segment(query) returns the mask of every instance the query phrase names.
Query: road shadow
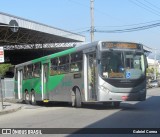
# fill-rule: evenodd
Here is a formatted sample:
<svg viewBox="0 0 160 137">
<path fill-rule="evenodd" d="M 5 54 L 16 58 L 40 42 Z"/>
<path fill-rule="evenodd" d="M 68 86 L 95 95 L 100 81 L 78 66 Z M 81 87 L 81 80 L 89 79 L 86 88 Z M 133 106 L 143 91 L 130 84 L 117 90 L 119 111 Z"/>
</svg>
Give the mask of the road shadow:
<svg viewBox="0 0 160 137">
<path fill-rule="evenodd" d="M 81 134 L 85 136 L 89 136 L 90 134 L 94 134 L 94 135 L 98 134 L 101 136 L 103 136 L 106 132 L 109 137 L 111 134 L 110 132 L 112 132 L 112 137 L 113 136 L 117 136 L 119 132 L 123 137 L 122 133 L 123 134 L 127 136 L 132 134 L 134 136 L 137 136 L 137 134 L 133 134 L 133 130 L 138 128 L 139 129 L 141 130 L 141 128 L 149 128 L 154 129 L 152 128 L 159 130 L 160 126 L 160 121 L 159 117 L 160 111 L 160 96 L 154 96 L 149 98 L 145 101 L 139 102 L 135 104 L 131 104 L 123 103 L 121 105 L 121 110 L 96 122 L 93 123 L 83 128 L 77 129 L 76 128 L 77 131 L 69 134 L 72 134 L 67 136 L 69 137 L 73 137 L 78 134 L 80 135 Z M 157 136 L 159 135 L 152 134 L 152 136 Z M 148 136 L 151 135 L 146 133 L 145 136 L 148 135 Z M 130 134 L 127 133 L 129 132 Z"/>
</svg>

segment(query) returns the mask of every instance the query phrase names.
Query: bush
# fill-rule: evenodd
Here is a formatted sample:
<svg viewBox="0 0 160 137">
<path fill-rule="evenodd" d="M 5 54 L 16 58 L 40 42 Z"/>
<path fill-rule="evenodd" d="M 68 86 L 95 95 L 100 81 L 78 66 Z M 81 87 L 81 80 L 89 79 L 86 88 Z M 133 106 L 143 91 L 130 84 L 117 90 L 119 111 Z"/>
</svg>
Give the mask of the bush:
<svg viewBox="0 0 160 137">
<path fill-rule="evenodd" d="M 0 64 L 0 75 L 3 76 L 4 76 L 7 71 L 8 71 L 11 66 L 12 68 L 12 65 L 10 64 Z"/>
</svg>

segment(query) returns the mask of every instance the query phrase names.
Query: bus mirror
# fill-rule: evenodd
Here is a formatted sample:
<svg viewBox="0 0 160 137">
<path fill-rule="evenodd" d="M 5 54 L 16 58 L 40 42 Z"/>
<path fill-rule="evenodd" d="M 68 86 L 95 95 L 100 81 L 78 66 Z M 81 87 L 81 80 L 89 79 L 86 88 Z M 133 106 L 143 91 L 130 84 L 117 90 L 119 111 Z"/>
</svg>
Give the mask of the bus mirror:
<svg viewBox="0 0 160 137">
<path fill-rule="evenodd" d="M 148 63 L 146 55 L 144 55 L 145 57 L 145 67 L 148 68 Z"/>
<path fill-rule="evenodd" d="M 146 60 L 146 68 L 148 68 L 148 62 Z"/>
</svg>

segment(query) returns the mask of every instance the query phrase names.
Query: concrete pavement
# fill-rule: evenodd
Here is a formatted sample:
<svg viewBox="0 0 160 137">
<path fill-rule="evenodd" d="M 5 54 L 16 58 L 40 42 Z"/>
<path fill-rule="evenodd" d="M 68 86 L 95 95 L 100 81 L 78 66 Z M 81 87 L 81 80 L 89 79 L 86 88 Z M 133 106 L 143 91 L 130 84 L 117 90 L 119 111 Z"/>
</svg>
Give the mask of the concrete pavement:
<svg viewBox="0 0 160 137">
<path fill-rule="evenodd" d="M 6 114 L 18 111 L 19 110 L 22 108 L 22 104 L 17 102 L 16 100 L 12 99 L 7 99 L 3 101 L 3 109 L 2 106 L 2 102 L 0 102 L 0 115 Z"/>
</svg>

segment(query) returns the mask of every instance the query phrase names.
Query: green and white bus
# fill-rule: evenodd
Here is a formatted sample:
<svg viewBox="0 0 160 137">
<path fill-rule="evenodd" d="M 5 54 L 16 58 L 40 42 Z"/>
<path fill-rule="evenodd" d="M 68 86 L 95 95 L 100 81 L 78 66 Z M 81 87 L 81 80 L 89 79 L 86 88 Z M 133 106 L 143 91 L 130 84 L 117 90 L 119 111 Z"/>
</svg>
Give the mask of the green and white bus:
<svg viewBox="0 0 160 137">
<path fill-rule="evenodd" d="M 26 62 L 15 66 L 15 95 L 16 99 L 23 100 L 28 103 L 35 104 L 40 101 L 43 102 L 53 101 L 54 102 L 71 102 L 72 106 L 81 107 L 82 103 L 93 102 L 101 102 L 105 104 L 110 103 L 118 107 L 121 101 L 142 101 L 146 99 L 146 72 L 147 62 L 144 50 L 142 44 L 125 42 L 99 41 L 74 47 L 67 50 L 46 56 Z"/>
</svg>

